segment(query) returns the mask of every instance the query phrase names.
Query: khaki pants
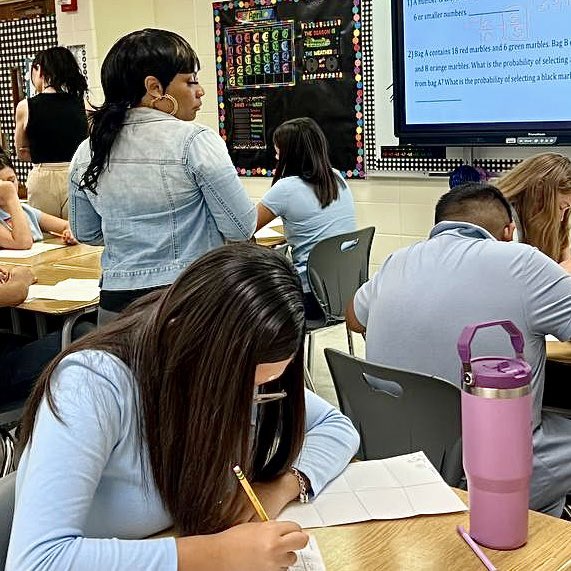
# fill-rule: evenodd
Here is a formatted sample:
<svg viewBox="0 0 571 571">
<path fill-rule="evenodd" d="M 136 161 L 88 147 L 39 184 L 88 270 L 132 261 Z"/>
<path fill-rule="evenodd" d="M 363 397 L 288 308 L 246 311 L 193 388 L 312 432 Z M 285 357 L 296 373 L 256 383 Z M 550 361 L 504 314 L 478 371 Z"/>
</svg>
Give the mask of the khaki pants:
<svg viewBox="0 0 571 571">
<path fill-rule="evenodd" d="M 40 164 L 35 164 L 30 172 L 26 183 L 28 195 L 28 199 L 30 206 L 37 208 L 43 212 L 68 220 L 68 177 L 69 163 L 42 163 Z"/>
</svg>

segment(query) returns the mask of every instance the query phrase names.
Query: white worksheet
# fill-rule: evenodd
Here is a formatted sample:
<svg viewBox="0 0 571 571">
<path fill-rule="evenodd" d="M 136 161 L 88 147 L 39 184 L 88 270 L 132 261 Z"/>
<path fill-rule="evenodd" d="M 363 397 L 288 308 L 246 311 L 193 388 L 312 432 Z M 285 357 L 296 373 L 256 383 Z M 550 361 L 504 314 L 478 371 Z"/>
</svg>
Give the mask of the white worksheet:
<svg viewBox="0 0 571 571">
<path fill-rule="evenodd" d="M 268 226 L 265 226 L 259 230 L 255 234 L 255 238 L 259 239 L 270 238 L 283 238 L 284 235 L 281 233 Z"/>
<path fill-rule="evenodd" d="M 326 571 L 324 562 L 316 540 L 313 536 L 310 536 L 309 542 L 305 548 L 297 552 L 297 561 L 295 565 L 289 567 L 289 571 Z"/>
<path fill-rule="evenodd" d="M 0 249 L 0 258 L 13 259 L 23 259 L 35 256 L 48 251 L 64 247 L 64 244 L 50 244 L 42 242 L 34 242 L 29 250 L 22 250 Z"/>
<path fill-rule="evenodd" d="M 35 284 L 30 286 L 28 295 L 26 302 L 36 299 L 45 299 L 63 301 L 87 302 L 95 300 L 99 295 L 99 279 L 76 279 L 70 278 L 53 285 L 39 285 Z"/>
<path fill-rule="evenodd" d="M 300 524 L 303 528 L 322 527 L 372 520 L 399 519 L 424 514 L 448 513 L 468 510 L 466 506 L 445 482 L 422 451 L 410 454 L 381 460 L 357 462 L 350 464 L 343 473 L 330 483 L 314 500 L 307 504 L 295 502 L 288 505 L 277 519 L 294 521 Z"/>
</svg>

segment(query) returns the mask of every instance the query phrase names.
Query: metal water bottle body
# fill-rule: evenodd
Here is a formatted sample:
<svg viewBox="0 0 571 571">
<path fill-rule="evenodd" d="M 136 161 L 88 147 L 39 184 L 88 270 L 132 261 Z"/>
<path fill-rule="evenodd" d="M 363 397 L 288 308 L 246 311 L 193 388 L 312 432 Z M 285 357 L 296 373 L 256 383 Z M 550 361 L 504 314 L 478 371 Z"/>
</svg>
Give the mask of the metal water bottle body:
<svg viewBox="0 0 571 571">
<path fill-rule="evenodd" d="M 528 536 L 528 518 L 529 490 L 532 471 L 532 414 L 531 369 L 523 358 L 523 336 L 512 322 L 505 321 L 467 326 L 458 341 L 458 348 L 463 364 L 463 377 L 461 401 L 463 452 L 463 464 L 467 479 L 470 505 L 470 536 L 479 544 L 499 550 L 515 549 L 525 544 Z M 482 357 L 471 359 L 470 343 L 477 329 L 501 324 L 510 335 L 516 353 L 515 357 Z"/>
<path fill-rule="evenodd" d="M 525 544 L 528 536 L 528 518 L 529 490 L 532 468 L 531 393 L 511 398 L 486 398 L 463 391 L 461 397 L 462 403 L 463 462 L 468 484 L 470 507 L 470 536 L 481 545 L 501 550 L 514 549 Z"/>
</svg>

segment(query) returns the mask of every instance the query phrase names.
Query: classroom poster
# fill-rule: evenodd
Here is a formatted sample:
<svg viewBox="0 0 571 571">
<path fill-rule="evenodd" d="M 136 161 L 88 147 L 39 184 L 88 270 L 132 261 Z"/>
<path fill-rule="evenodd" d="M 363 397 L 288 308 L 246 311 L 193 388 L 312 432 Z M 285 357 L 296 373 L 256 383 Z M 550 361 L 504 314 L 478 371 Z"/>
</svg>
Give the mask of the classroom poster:
<svg viewBox="0 0 571 571">
<path fill-rule="evenodd" d="M 313 118 L 322 127 L 329 142 L 332 164 L 347 177 L 364 177 L 363 89 L 361 39 L 361 0 L 229 0 L 213 4 L 214 28 L 216 45 L 217 85 L 219 129 L 240 176 L 272 176 L 276 161 L 272 137 L 277 126 L 288 119 L 306 116 Z"/>
</svg>

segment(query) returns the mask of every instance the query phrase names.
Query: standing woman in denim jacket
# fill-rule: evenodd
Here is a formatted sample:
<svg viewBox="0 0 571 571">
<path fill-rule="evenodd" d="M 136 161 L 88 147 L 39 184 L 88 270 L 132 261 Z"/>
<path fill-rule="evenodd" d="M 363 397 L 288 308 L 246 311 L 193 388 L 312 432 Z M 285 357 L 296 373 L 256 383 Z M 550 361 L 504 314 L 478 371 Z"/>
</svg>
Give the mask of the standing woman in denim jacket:
<svg viewBox="0 0 571 571">
<path fill-rule="evenodd" d="M 73 159 L 70 174 L 70 222 L 75 236 L 82 243 L 105 245 L 102 260 L 103 275 L 99 318 L 100 322 L 111 319 L 131 302 L 152 290 L 171 284 L 191 262 L 227 241 L 250 240 L 256 228 L 256 211 L 237 175 L 222 139 L 211 129 L 193 122 L 200 107 L 204 91 L 198 81 L 199 60 L 191 46 L 179 35 L 165 30 L 145 29 L 129 34 L 118 40 L 107 55 L 102 66 L 101 77 L 105 101 L 92 115 L 90 138 L 80 145 Z"/>
</svg>

